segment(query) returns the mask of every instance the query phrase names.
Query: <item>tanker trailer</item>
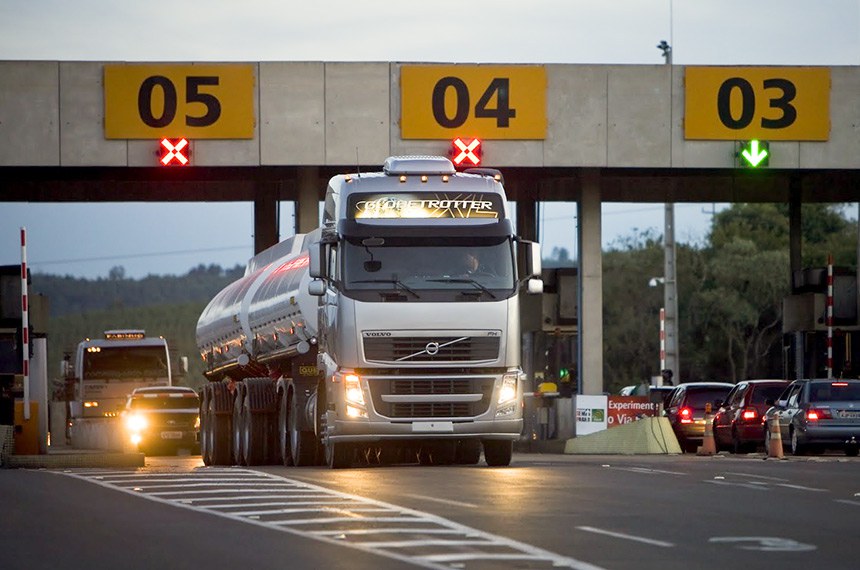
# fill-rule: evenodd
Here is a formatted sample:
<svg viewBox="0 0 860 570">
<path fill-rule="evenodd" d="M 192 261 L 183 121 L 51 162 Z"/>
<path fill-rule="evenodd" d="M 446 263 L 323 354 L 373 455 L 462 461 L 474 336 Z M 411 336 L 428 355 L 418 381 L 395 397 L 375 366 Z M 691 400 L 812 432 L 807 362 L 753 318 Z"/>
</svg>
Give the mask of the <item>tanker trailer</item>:
<svg viewBox="0 0 860 570">
<path fill-rule="evenodd" d="M 282 242 L 250 259 L 244 277 L 228 286 L 211 301 L 198 320 L 197 340 L 208 378 L 201 400 L 201 450 L 205 464 L 260 464 L 311 465 L 323 462 L 337 469 L 361 462 L 478 463 L 482 449 L 487 465 L 502 466 L 511 462 L 512 445 L 522 432 L 522 374 L 520 359 L 519 292 L 541 293 L 539 244 L 519 239 L 514 233 L 500 173 L 486 169 L 458 172 L 445 157 L 390 157 L 379 172 L 334 176 L 328 184 L 322 227 Z"/>
</svg>

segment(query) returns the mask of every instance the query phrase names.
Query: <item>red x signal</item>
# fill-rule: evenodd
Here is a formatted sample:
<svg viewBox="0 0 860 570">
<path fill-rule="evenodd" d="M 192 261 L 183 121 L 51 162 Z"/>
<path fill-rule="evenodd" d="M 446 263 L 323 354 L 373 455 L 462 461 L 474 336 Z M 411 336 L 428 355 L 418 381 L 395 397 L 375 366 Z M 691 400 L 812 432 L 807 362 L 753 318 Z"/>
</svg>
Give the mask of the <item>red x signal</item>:
<svg viewBox="0 0 860 570">
<path fill-rule="evenodd" d="M 452 152 L 453 160 L 455 166 L 478 166 L 481 161 L 481 141 L 476 138 L 466 143 L 459 137 L 453 140 Z"/>
<path fill-rule="evenodd" d="M 188 139 L 182 138 L 180 139 L 161 139 L 161 156 L 160 161 L 164 166 L 179 165 L 184 166 L 189 164 Z"/>
</svg>

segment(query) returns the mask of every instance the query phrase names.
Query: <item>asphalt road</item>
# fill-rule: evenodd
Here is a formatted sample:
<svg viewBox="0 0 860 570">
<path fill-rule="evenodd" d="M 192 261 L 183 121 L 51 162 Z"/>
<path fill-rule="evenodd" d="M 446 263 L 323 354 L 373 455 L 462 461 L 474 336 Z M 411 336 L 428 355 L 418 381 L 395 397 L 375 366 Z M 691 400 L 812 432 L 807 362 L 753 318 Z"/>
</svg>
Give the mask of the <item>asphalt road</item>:
<svg viewBox="0 0 860 570">
<path fill-rule="evenodd" d="M 204 468 L 198 457 L 149 458 L 142 470 L 0 471 L 0 567 L 5 568 L 360 568 L 575 568 L 640 569 L 644 568 L 857 569 L 860 538 L 860 459 L 835 456 L 765 460 L 760 456 L 572 456 L 516 454 L 511 468 L 474 466 L 426 467 L 422 466 L 368 467 L 334 471 L 323 468 Z"/>
</svg>

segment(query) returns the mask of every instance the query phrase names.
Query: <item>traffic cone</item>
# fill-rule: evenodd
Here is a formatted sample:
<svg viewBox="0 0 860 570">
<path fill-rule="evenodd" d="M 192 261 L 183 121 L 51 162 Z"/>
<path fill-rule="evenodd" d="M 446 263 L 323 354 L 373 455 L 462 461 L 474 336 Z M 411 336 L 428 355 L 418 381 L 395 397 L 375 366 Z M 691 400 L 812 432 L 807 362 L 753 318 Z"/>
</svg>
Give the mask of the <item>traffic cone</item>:
<svg viewBox="0 0 860 570">
<path fill-rule="evenodd" d="M 767 452 L 769 458 L 783 459 L 784 455 L 778 416 L 775 415 L 769 419 L 769 435 L 770 433 Z"/>
<path fill-rule="evenodd" d="M 716 454 L 716 446 L 713 433 L 713 415 L 707 412 L 704 417 L 705 423 L 703 441 L 702 446 L 697 448 L 697 455 L 702 456 L 710 456 Z"/>
</svg>

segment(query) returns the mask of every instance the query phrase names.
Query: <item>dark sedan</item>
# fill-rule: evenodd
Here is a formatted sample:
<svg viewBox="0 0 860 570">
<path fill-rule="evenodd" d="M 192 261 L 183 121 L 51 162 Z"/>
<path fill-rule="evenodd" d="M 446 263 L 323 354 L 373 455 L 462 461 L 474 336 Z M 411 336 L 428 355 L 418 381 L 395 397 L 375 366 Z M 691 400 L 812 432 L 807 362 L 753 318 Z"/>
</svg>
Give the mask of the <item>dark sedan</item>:
<svg viewBox="0 0 860 570">
<path fill-rule="evenodd" d="M 715 382 L 692 382 L 680 384 L 676 387 L 665 410 L 664 415 L 668 418 L 682 450 L 694 452 L 697 446 L 702 444 L 705 428 L 705 414 L 707 405 L 710 404 L 712 411 L 716 410 L 722 403 L 734 385 L 729 383 Z"/>
<path fill-rule="evenodd" d="M 813 379 L 793 381 L 767 413 L 767 421 L 774 416 L 779 418 L 780 435 L 784 446 L 788 445 L 794 455 L 802 455 L 811 451 L 822 451 L 826 449 L 840 449 L 850 456 L 857 456 L 860 445 L 860 380 Z M 766 438 L 770 438 L 771 421 L 765 423 Z"/>
<path fill-rule="evenodd" d="M 762 429 L 763 417 L 769 407 L 767 400 L 775 401 L 790 383 L 784 380 L 746 380 L 738 383 L 727 396 L 725 402 L 715 415 L 713 426 L 715 443 L 718 450 L 728 449 L 736 453 L 754 452 L 759 446 L 764 444 L 764 433 Z"/>
</svg>

